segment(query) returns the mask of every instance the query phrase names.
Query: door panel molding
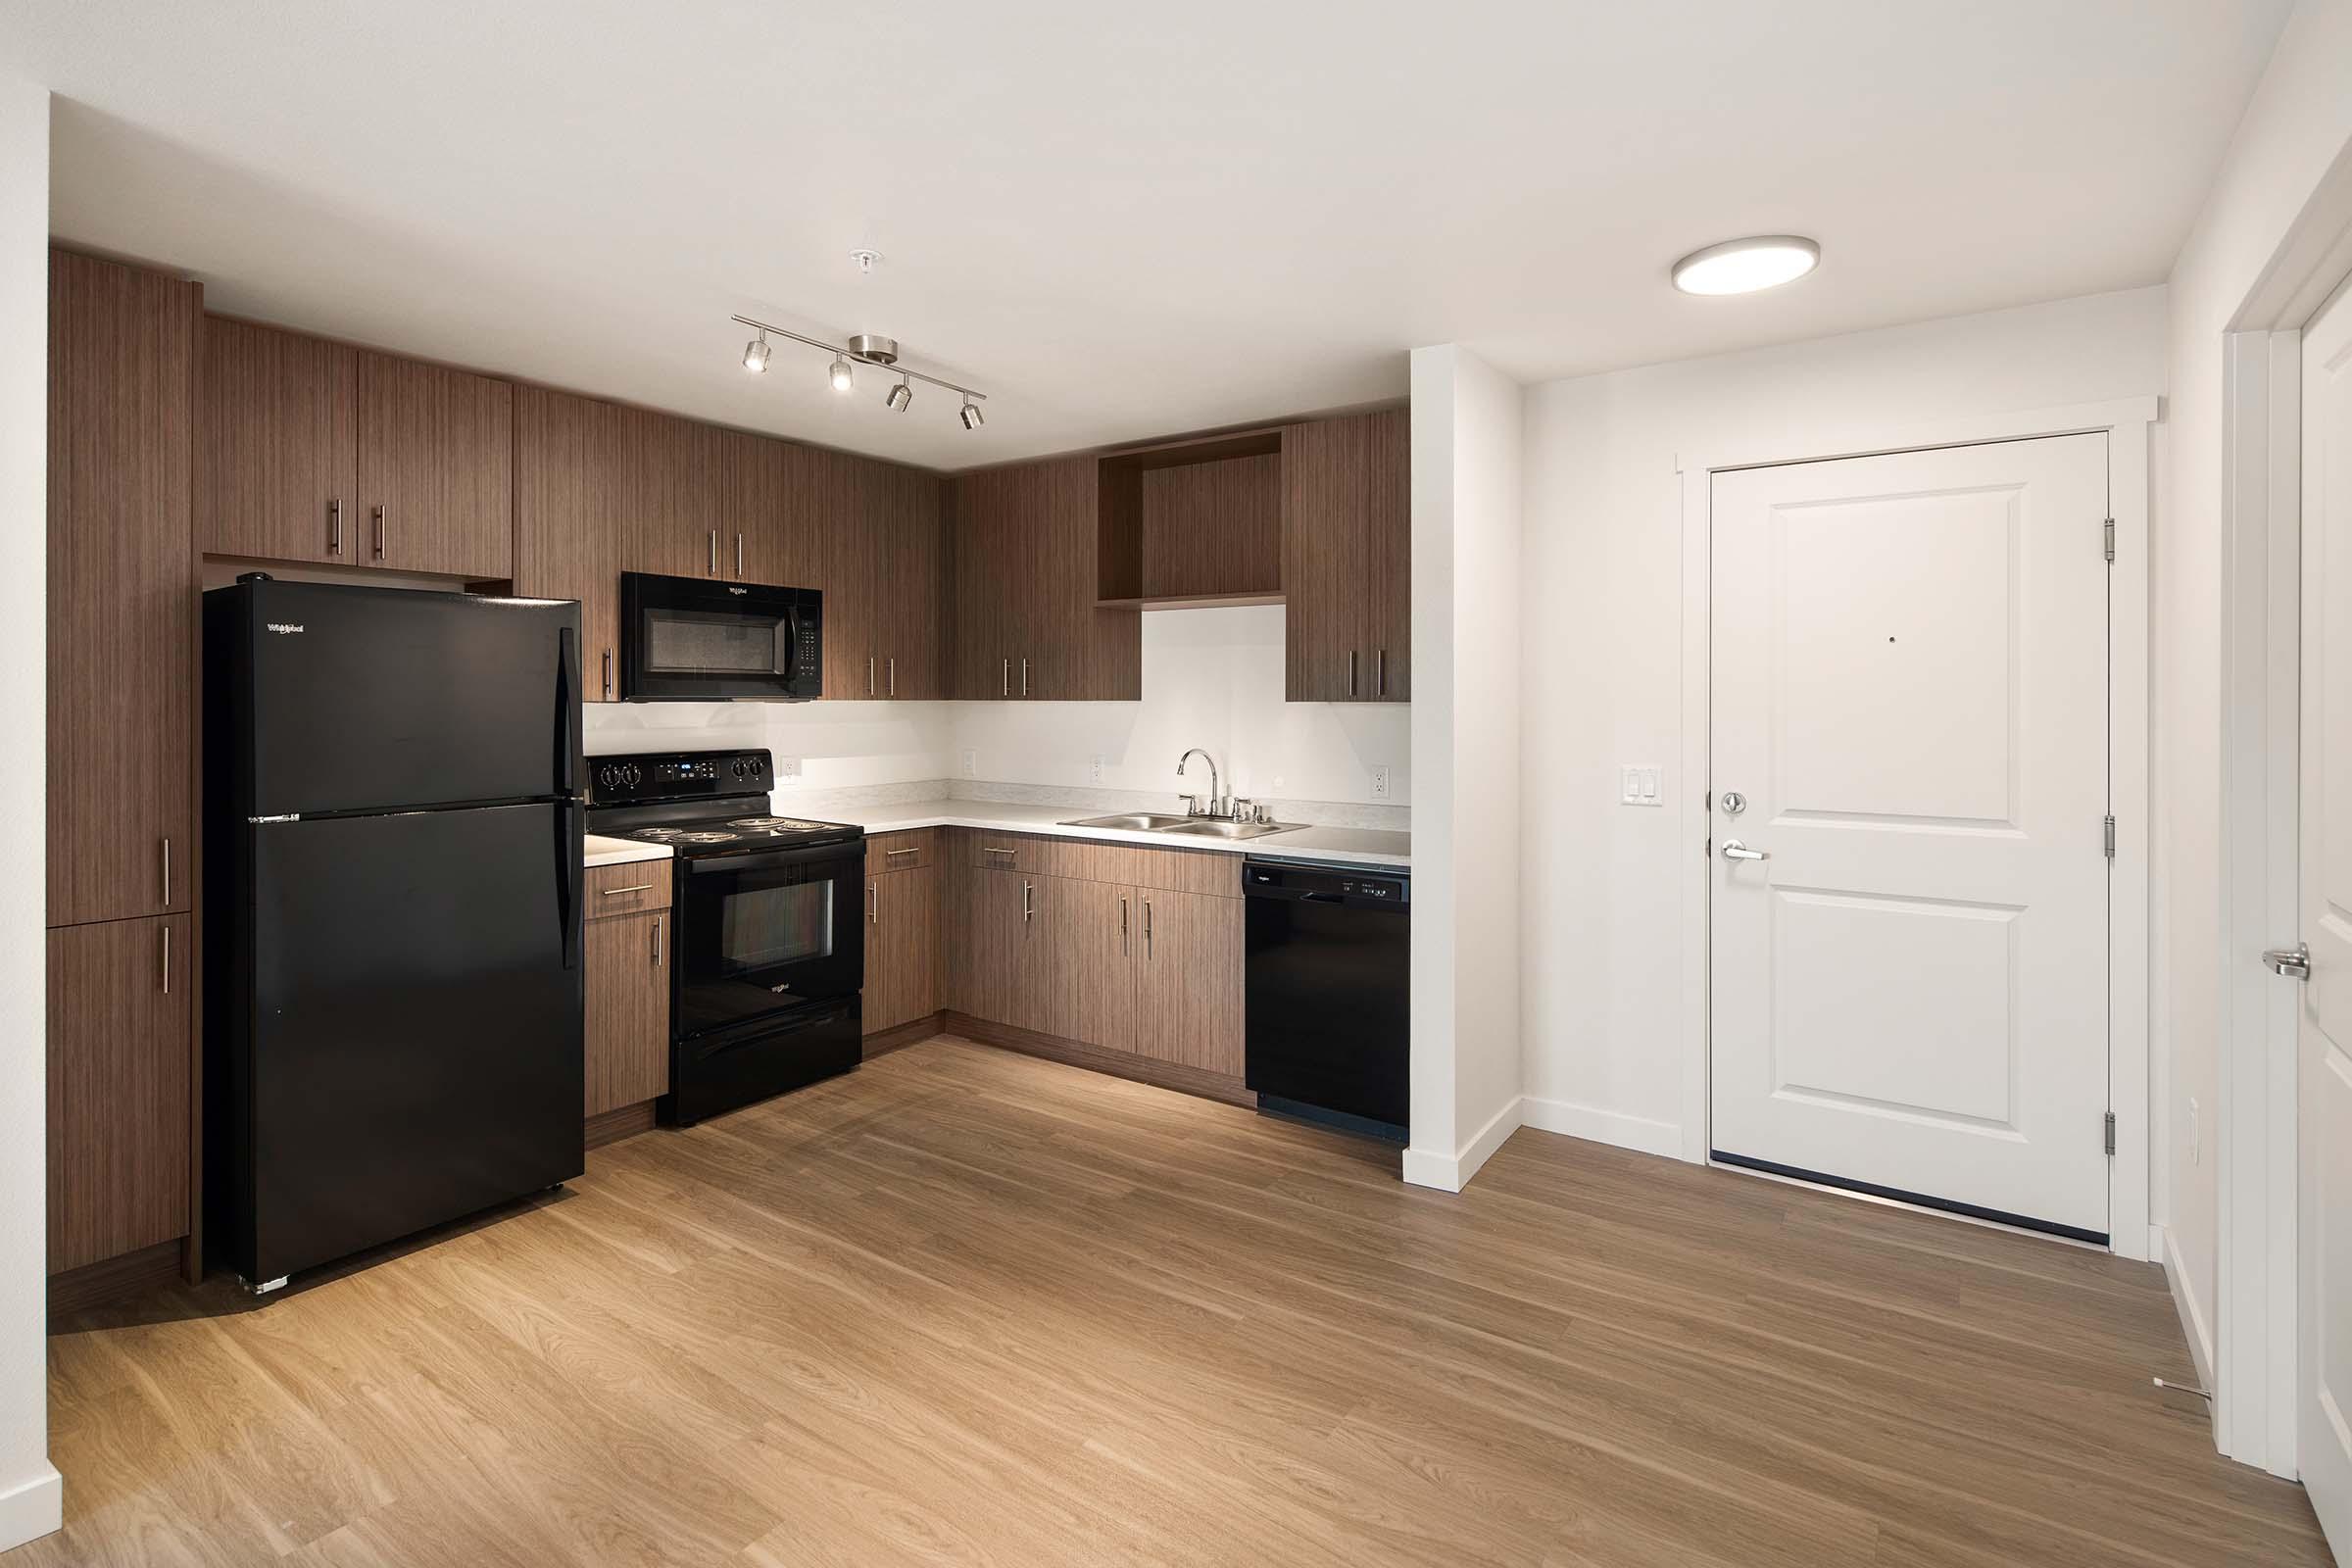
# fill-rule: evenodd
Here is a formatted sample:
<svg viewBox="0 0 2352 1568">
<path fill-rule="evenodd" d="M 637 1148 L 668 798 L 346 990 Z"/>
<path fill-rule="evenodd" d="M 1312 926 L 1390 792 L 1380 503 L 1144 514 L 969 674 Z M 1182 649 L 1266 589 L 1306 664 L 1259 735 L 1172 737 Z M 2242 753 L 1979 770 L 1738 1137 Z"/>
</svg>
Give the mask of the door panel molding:
<svg viewBox="0 0 2352 1568">
<path fill-rule="evenodd" d="M 2151 396 L 1911 424 L 1848 426 L 1783 446 L 1678 456 L 1684 521 L 1680 827 L 1690 858 L 1679 882 L 1685 1002 L 1679 1040 L 1684 1065 L 1681 1155 L 1695 1164 L 1709 1161 L 1711 1146 L 1711 858 L 1708 855 L 1711 724 L 1712 501 L 1715 474 L 1732 469 L 2089 433 L 2107 434 L 2109 510 L 2116 524 L 2117 555 L 2109 577 L 2109 800 L 2117 820 L 2109 913 L 2109 1092 L 2118 1126 L 2110 1176 L 2110 1250 L 2120 1256 L 2144 1261 L 2155 1256 L 2150 1212 L 2148 943 L 2148 555 L 2150 427 L 2160 416 L 2160 400 Z"/>
</svg>

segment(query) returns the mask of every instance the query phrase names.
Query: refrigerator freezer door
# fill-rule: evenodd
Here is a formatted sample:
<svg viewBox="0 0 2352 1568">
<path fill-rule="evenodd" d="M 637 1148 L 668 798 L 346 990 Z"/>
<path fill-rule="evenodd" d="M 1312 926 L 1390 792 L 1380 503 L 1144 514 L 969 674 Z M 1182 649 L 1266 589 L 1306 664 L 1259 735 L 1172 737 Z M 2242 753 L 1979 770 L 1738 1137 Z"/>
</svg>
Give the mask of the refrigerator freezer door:
<svg viewBox="0 0 2352 1568">
<path fill-rule="evenodd" d="M 565 803 L 267 824 L 253 829 L 251 1055 L 245 1086 L 251 1100 L 249 1278 L 269 1279 L 314 1266 L 574 1177 L 584 1170 L 579 808 Z"/>
<path fill-rule="evenodd" d="M 235 633 L 251 683 L 239 735 L 240 815 L 311 815 L 540 798 L 572 793 L 577 783 L 579 733 L 578 606 L 571 602 L 292 582 L 255 582 L 220 592 L 247 597 Z"/>
</svg>

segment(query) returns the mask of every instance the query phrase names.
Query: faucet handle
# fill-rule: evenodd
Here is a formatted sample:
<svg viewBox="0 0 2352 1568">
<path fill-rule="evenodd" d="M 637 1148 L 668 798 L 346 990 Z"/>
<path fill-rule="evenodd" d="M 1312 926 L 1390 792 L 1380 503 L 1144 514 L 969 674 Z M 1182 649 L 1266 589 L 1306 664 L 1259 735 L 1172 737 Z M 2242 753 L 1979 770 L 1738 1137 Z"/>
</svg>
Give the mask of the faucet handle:
<svg viewBox="0 0 2352 1568">
<path fill-rule="evenodd" d="M 1194 794 L 1180 794 L 1179 799 L 1184 803 L 1187 816 L 1199 816 L 1202 814 L 1201 808 L 1201 798 Z"/>
</svg>

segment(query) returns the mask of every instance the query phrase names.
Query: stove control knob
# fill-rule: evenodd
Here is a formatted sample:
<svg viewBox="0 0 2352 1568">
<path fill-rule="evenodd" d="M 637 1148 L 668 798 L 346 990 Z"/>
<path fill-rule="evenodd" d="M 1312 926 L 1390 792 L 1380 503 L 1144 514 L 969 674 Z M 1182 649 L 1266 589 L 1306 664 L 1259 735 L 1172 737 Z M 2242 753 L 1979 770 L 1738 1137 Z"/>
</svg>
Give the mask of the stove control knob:
<svg viewBox="0 0 2352 1568">
<path fill-rule="evenodd" d="M 625 781 L 630 787 L 636 787 L 641 782 L 642 774 L 639 765 L 633 763 L 627 765 L 623 770 Z"/>
<path fill-rule="evenodd" d="M 597 775 L 598 782 L 603 786 L 609 789 L 615 786 L 618 780 L 618 773 L 616 768 L 609 764 L 600 769 Z"/>
</svg>

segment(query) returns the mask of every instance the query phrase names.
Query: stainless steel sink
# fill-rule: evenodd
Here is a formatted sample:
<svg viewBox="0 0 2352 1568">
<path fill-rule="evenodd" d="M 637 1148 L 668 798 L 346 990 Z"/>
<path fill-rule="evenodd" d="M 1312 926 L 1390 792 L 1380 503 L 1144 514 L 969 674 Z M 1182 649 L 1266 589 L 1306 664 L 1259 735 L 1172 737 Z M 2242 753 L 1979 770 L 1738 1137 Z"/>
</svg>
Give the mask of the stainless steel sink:
<svg viewBox="0 0 2352 1568">
<path fill-rule="evenodd" d="M 1261 824 L 1220 819 L 1187 819 L 1178 825 L 1157 830 L 1172 836 L 1181 835 L 1208 837 L 1230 840 L 1247 840 L 1294 830 L 1295 824 Z"/>
<path fill-rule="evenodd" d="M 1135 831 L 1165 831 L 1194 820 L 1179 814 L 1134 812 L 1109 814 L 1082 819 L 1065 820 L 1058 825 L 1104 829 L 1117 829 Z"/>
</svg>

